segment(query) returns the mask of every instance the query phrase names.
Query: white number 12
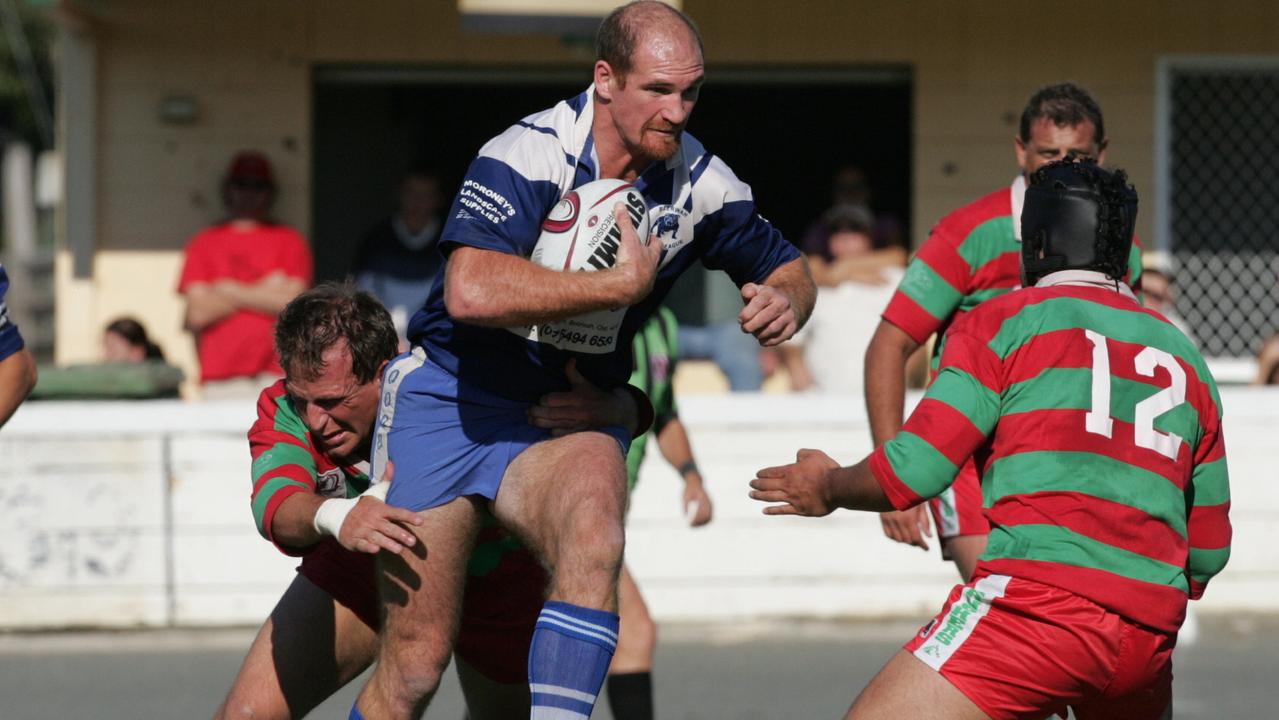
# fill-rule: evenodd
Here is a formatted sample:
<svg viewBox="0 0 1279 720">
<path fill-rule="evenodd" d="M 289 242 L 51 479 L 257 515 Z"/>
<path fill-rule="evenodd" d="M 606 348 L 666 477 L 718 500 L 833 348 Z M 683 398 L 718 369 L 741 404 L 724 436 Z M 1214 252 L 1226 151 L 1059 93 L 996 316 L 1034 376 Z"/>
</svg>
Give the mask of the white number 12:
<svg viewBox="0 0 1279 720">
<path fill-rule="evenodd" d="M 1168 370 L 1171 380 L 1170 386 L 1137 403 L 1134 408 L 1134 439 L 1137 446 L 1153 450 L 1175 461 L 1182 438 L 1174 433 L 1164 433 L 1152 427 L 1156 418 L 1185 402 L 1186 375 L 1172 355 L 1156 348 L 1146 346 L 1134 359 L 1135 371 L 1142 376 L 1153 377 L 1157 366 Z M 1106 336 L 1091 330 L 1085 330 L 1085 334 L 1092 346 L 1091 409 L 1085 414 L 1085 425 L 1088 432 L 1111 438 L 1113 430 L 1113 419 L 1110 415 L 1110 365 Z"/>
</svg>

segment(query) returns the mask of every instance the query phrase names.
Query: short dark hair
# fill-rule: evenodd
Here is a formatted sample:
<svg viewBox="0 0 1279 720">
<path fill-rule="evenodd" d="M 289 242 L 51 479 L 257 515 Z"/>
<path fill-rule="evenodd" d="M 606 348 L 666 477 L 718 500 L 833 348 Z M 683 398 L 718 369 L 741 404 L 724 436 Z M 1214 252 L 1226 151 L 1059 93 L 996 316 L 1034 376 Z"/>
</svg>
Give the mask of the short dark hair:
<svg viewBox="0 0 1279 720">
<path fill-rule="evenodd" d="M 1019 135 L 1023 142 L 1030 140 L 1032 125 L 1041 118 L 1046 118 L 1059 127 L 1072 127 L 1086 121 L 1091 121 L 1095 127 L 1094 142 L 1099 145 L 1105 141 L 1106 137 L 1102 112 L 1096 100 L 1084 89 L 1073 83 L 1067 82 L 1043 87 L 1031 96 L 1020 118 Z"/>
<path fill-rule="evenodd" d="M 398 338 L 390 314 L 375 297 L 349 283 L 330 283 L 319 285 L 298 295 L 279 314 L 275 330 L 275 343 L 280 362 L 287 376 L 308 380 L 316 378 L 324 369 L 324 353 L 340 341 L 345 341 L 351 357 L 352 371 L 359 383 L 364 384 L 373 379 L 385 362 L 393 358 L 398 352 Z"/>
<path fill-rule="evenodd" d="M 863 205 L 848 203 L 844 203 L 833 206 L 822 215 L 822 222 L 826 230 L 832 234 L 840 232 L 853 232 L 871 235 L 874 227 L 874 217 L 870 210 Z"/>
<path fill-rule="evenodd" d="M 699 52 L 705 55 L 700 32 L 692 19 L 680 10 L 657 0 L 635 0 L 616 8 L 602 21 L 598 29 L 595 43 L 597 60 L 603 60 L 619 73 L 626 73 L 631 69 L 634 52 L 642 30 L 650 26 L 656 12 L 666 11 L 682 21 L 696 40 Z"/>
</svg>

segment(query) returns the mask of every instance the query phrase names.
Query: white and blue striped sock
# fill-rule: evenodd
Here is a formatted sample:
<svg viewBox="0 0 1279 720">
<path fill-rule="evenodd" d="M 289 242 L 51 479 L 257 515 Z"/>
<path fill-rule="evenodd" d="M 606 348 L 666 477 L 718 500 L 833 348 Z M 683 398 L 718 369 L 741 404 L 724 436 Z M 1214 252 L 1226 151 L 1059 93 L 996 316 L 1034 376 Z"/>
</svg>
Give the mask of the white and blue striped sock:
<svg viewBox="0 0 1279 720">
<path fill-rule="evenodd" d="M 547 601 L 536 623 L 529 656 L 529 679 L 532 705 L 531 720 L 584 720 L 590 716 L 616 648 L 619 619 L 616 614 L 556 601 Z"/>
</svg>

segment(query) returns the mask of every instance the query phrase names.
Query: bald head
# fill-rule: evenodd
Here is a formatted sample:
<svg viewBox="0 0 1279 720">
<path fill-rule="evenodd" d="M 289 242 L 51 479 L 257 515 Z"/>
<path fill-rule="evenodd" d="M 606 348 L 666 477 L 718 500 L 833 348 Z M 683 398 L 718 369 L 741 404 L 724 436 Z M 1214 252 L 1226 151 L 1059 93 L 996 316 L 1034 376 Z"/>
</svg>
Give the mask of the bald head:
<svg viewBox="0 0 1279 720">
<path fill-rule="evenodd" d="M 660 34 L 674 41 L 690 39 L 695 43 L 699 55 L 703 54 L 700 34 L 695 24 L 687 15 L 658 0 L 637 0 L 617 8 L 603 20 L 597 33 L 596 43 L 597 59 L 608 63 L 616 72 L 624 74 L 632 68 L 635 51 L 644 40 Z"/>
</svg>

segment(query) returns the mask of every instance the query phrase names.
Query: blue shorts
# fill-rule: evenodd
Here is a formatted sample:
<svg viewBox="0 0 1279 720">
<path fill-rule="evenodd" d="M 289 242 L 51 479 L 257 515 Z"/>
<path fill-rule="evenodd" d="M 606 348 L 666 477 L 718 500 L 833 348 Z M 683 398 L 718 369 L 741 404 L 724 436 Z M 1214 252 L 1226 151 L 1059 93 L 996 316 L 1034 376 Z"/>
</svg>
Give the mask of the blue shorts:
<svg viewBox="0 0 1279 720">
<path fill-rule="evenodd" d="M 388 504 L 417 511 L 443 505 L 463 495 L 478 495 L 495 500 L 505 471 L 518 455 L 533 444 L 551 438 L 550 431 L 530 424 L 526 413 L 531 403 L 509 400 L 463 382 L 431 360 L 420 346 L 390 362 L 384 374 L 376 428 L 373 441 L 371 477 L 380 478 L 388 458 L 394 465 L 394 475 L 387 498 Z M 630 443 L 629 431 L 615 426 L 600 430 L 616 439 L 624 456 Z"/>
</svg>

